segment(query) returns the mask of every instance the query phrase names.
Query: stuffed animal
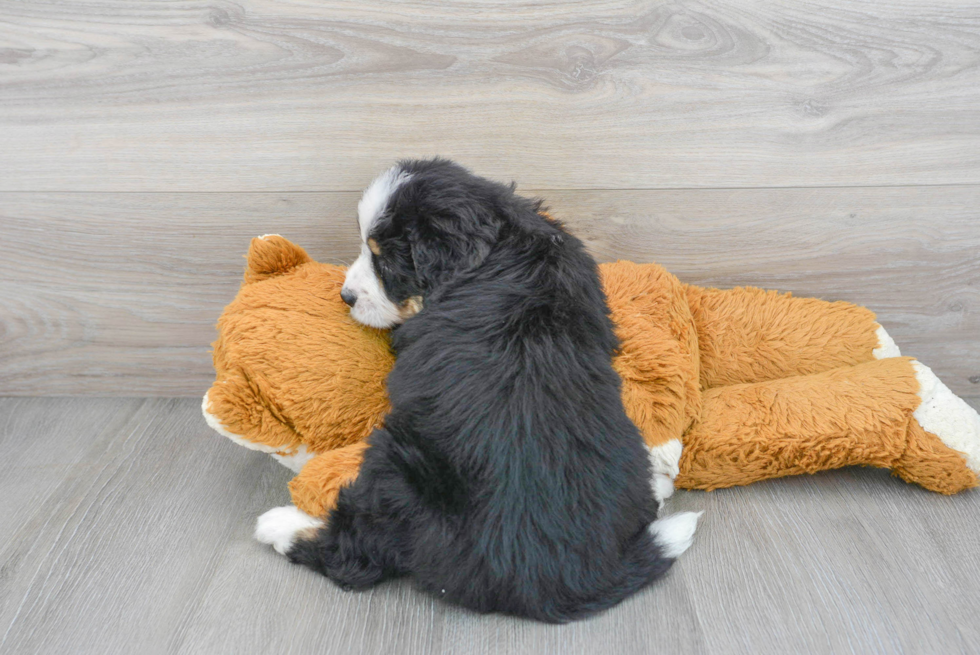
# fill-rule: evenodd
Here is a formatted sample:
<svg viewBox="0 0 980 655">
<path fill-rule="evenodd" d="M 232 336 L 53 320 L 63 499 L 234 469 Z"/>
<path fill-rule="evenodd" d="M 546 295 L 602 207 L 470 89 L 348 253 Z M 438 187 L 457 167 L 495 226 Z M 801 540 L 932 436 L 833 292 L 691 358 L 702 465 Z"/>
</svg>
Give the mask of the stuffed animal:
<svg viewBox="0 0 980 655">
<path fill-rule="evenodd" d="M 685 285 L 659 265 L 620 261 L 599 266 L 621 347 L 613 363 L 622 380 L 622 395 L 627 413 L 638 426 L 650 450 L 655 494 L 662 501 L 676 488 L 710 490 L 772 478 L 855 465 L 882 467 L 929 490 L 951 494 L 977 485 L 980 471 L 980 416 L 921 363 L 904 356 L 868 309 L 844 302 L 829 302 L 752 288 L 721 290 Z M 322 516 L 334 505 L 340 487 L 356 478 L 369 432 L 383 421 L 387 408 L 384 380 L 394 361 L 385 332 L 355 324 L 339 294 L 346 270 L 314 261 L 301 248 L 278 235 L 253 238 L 242 288 L 219 320 L 213 358 L 217 376 L 201 407 L 209 426 L 240 445 L 269 454 L 297 473 L 289 486 L 295 507 L 312 516 Z"/>
</svg>

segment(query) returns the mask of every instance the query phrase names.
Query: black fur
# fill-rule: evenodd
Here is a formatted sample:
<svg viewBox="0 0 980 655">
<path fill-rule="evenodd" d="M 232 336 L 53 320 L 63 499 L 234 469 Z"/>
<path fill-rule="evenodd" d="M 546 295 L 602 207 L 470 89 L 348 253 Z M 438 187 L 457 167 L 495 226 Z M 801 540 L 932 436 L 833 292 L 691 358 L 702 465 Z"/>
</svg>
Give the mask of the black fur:
<svg viewBox="0 0 980 655">
<path fill-rule="evenodd" d="M 396 191 L 371 234 L 381 248 L 373 263 L 388 295 L 395 302 L 422 295 L 425 308 L 392 333 L 397 362 L 387 381 L 392 408 L 383 428 L 373 432 L 358 480 L 340 492 L 337 506 L 315 537 L 295 544 L 288 556 L 349 588 L 364 589 L 393 576 L 411 575 L 425 591 L 479 612 L 504 612 L 550 622 L 578 619 L 618 603 L 665 572 L 674 561 L 661 555 L 647 528 L 656 517 L 647 453 L 620 400 L 620 381 L 609 360 L 617 346 L 595 263 L 579 240 L 539 214 L 539 203 L 516 195 L 512 188 L 487 181 L 446 160 L 403 162 L 413 177 Z"/>
</svg>

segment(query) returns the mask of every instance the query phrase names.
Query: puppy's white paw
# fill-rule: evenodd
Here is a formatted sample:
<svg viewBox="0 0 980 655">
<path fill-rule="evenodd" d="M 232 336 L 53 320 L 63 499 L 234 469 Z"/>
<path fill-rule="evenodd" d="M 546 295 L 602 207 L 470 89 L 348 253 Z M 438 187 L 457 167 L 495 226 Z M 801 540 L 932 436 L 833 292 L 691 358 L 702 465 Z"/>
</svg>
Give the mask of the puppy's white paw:
<svg viewBox="0 0 980 655">
<path fill-rule="evenodd" d="M 671 497 L 674 491 L 674 487 L 673 480 L 668 476 L 661 473 L 655 473 L 652 477 L 652 487 L 655 500 L 661 505 L 667 499 Z"/>
<path fill-rule="evenodd" d="M 293 506 L 284 506 L 268 510 L 257 519 L 254 536 L 259 542 L 270 545 L 280 554 L 286 555 L 297 539 L 302 536 L 307 536 L 324 525 L 324 522 L 305 513 Z"/>
<path fill-rule="evenodd" d="M 679 462 L 682 451 L 682 445 L 679 439 L 672 439 L 661 445 L 648 448 L 651 467 L 653 473 L 651 484 L 654 497 L 660 506 L 665 500 L 672 496 L 674 489 L 673 479 L 679 474 Z"/>
<path fill-rule="evenodd" d="M 661 547 L 663 555 L 670 558 L 677 558 L 690 547 L 698 521 L 703 512 L 682 512 L 655 521 L 649 525 L 649 529 L 657 545 Z"/>
<path fill-rule="evenodd" d="M 668 476 L 671 480 L 677 477 L 679 473 L 679 462 L 683 448 L 680 439 L 672 439 L 658 446 L 648 448 L 651 465 L 652 469 L 655 474 L 662 474 Z"/>
</svg>

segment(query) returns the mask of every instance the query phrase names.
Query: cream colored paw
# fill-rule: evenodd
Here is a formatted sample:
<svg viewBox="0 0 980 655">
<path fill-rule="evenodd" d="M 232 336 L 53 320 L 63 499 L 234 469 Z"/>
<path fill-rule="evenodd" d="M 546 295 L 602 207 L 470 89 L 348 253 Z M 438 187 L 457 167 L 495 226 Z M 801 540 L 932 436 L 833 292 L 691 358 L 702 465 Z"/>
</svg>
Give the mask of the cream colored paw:
<svg viewBox="0 0 980 655">
<path fill-rule="evenodd" d="M 679 439 L 673 439 L 659 446 L 648 448 L 653 477 L 651 482 L 655 499 L 661 503 L 672 495 L 674 490 L 673 480 L 679 474 L 679 462 L 682 451 L 682 445 Z"/>
<path fill-rule="evenodd" d="M 876 335 L 878 339 L 878 347 L 873 350 L 873 356 L 877 359 L 882 359 L 902 356 L 897 345 L 884 328 L 879 324 L 876 331 Z"/>
<path fill-rule="evenodd" d="M 304 537 L 312 536 L 313 532 L 324 525 L 324 522 L 305 513 L 292 505 L 270 509 L 257 519 L 254 535 L 255 539 L 264 544 L 272 545 L 276 552 L 286 555 L 297 539 Z"/>
<path fill-rule="evenodd" d="M 651 465 L 654 473 L 658 473 L 668 476 L 671 480 L 677 477 L 679 470 L 679 462 L 683 448 L 680 439 L 672 439 L 658 446 L 648 448 Z"/>
<path fill-rule="evenodd" d="M 912 415 L 923 429 L 937 436 L 947 446 L 963 454 L 967 465 L 975 473 L 980 474 L 980 414 L 955 394 L 926 366 L 917 361 L 911 361 L 920 387 L 918 394 L 923 401 Z"/>
<path fill-rule="evenodd" d="M 660 505 L 666 500 L 671 497 L 674 491 L 674 487 L 673 480 L 665 474 L 654 473 L 652 477 L 652 489 L 654 497 Z"/>
</svg>

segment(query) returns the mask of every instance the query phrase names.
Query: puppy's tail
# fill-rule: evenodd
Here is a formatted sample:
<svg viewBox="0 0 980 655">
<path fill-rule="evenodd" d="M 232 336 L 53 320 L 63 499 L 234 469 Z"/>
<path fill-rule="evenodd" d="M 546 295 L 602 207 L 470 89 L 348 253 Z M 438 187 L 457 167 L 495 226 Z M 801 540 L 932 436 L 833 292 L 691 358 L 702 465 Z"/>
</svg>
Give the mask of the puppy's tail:
<svg viewBox="0 0 980 655">
<path fill-rule="evenodd" d="M 703 512 L 682 512 L 655 521 L 649 525 L 646 531 L 639 533 L 624 552 L 621 574 L 616 581 L 598 591 L 592 591 L 587 599 L 579 597 L 567 603 L 549 607 L 544 611 L 528 612 L 530 616 L 544 621 L 560 623 L 581 619 L 612 607 L 666 573 L 676 559 L 691 545 L 698 521 Z"/>
<path fill-rule="evenodd" d="M 655 521 L 649 524 L 645 534 L 641 533 L 624 554 L 624 578 L 619 585 L 618 592 L 625 598 L 665 574 L 679 556 L 691 546 L 698 521 L 703 512 L 681 512 Z"/>
<path fill-rule="evenodd" d="M 610 606 L 626 598 L 665 574 L 679 556 L 690 547 L 697 524 L 703 512 L 681 512 L 655 521 L 648 526 L 646 535 L 640 535 L 624 553 L 624 577 L 606 598 L 610 602 Z"/>
<path fill-rule="evenodd" d="M 677 558 L 689 548 L 692 543 L 697 524 L 703 512 L 681 512 L 655 521 L 649 525 L 649 530 L 654 539 L 654 543 L 658 546 L 663 557 L 673 559 Z"/>
<path fill-rule="evenodd" d="M 698 521 L 703 512 L 681 512 L 652 522 L 648 527 L 645 534 L 641 534 L 624 553 L 624 577 L 613 596 L 619 595 L 620 601 L 665 574 L 679 556 L 691 546 Z"/>
</svg>

